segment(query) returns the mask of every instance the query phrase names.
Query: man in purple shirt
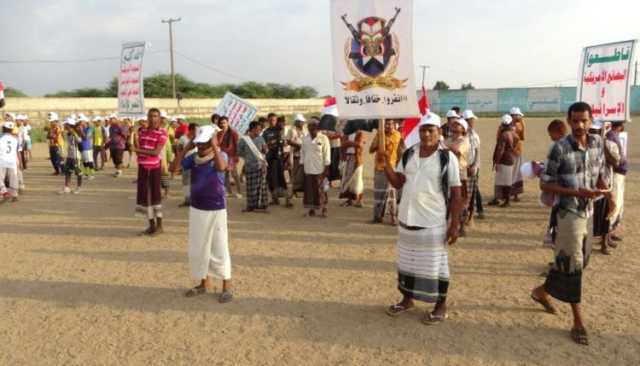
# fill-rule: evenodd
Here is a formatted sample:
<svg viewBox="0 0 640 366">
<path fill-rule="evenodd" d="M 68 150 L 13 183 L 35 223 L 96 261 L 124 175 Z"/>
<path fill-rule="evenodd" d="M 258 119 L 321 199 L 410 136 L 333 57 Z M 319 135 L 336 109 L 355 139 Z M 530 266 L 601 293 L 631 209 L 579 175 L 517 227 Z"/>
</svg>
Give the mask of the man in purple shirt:
<svg viewBox="0 0 640 366">
<path fill-rule="evenodd" d="M 122 173 L 123 154 L 126 146 L 127 132 L 127 127 L 122 125 L 115 115 L 110 115 L 109 140 L 110 154 L 116 170 L 114 177 L 119 177 Z"/>
<path fill-rule="evenodd" d="M 219 129 L 211 124 L 199 128 L 194 139 L 184 151 L 190 151 L 194 144 L 198 152 L 183 159 L 179 156 L 182 162 L 183 174 L 191 174 L 191 204 L 189 216 L 189 248 L 188 255 L 192 278 L 201 283 L 186 292 L 185 296 L 192 297 L 206 293 L 211 287 L 212 276 L 222 280 L 222 292 L 217 300 L 221 303 L 226 303 L 232 300 L 231 283 L 231 264 L 228 243 L 228 236 L 225 185 L 225 179 L 224 174 L 227 167 L 227 155 L 219 148 L 216 136 Z"/>
</svg>

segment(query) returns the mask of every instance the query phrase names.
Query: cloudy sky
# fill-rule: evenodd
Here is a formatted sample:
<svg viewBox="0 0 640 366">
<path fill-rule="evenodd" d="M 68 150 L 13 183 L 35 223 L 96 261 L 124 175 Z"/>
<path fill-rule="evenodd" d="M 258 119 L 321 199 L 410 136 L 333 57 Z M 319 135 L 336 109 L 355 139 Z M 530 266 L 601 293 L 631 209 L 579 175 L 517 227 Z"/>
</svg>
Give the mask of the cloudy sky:
<svg viewBox="0 0 640 366">
<path fill-rule="evenodd" d="M 117 71 L 120 47 L 123 42 L 145 40 L 152 44 L 145 61 L 145 75 L 169 70 L 168 27 L 159 20 L 170 17 L 182 17 L 182 22 L 175 24 L 176 70 L 195 80 L 210 83 L 235 82 L 250 80 L 315 86 L 322 94 L 331 92 L 332 80 L 328 0 L 0 0 L 0 80 L 31 95 L 40 95 L 58 90 L 85 87 L 103 87 Z M 494 0 L 414 0 L 415 23 L 414 46 L 415 65 L 429 65 L 428 84 L 432 87 L 434 80 L 444 80 L 454 88 L 465 82 L 471 82 L 477 87 L 540 86 L 575 85 L 580 49 L 585 45 L 639 38 L 640 2 L 628 0 Z M 91 62 L 57 63 L 28 63 L 23 61 L 56 61 L 110 58 L 116 58 Z"/>
</svg>

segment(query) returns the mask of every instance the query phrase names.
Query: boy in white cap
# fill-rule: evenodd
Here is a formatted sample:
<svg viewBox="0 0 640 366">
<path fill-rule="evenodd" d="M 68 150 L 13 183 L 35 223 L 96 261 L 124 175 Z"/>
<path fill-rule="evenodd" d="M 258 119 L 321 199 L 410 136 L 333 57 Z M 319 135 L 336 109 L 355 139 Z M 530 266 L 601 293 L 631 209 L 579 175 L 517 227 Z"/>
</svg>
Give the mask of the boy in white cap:
<svg viewBox="0 0 640 366">
<path fill-rule="evenodd" d="M 461 211 L 460 224 L 460 235 L 463 236 L 466 234 L 464 229 L 467 218 L 467 212 L 470 196 L 468 190 L 468 165 L 470 149 L 470 144 L 467 135 L 468 125 L 465 119 L 458 119 L 450 123 L 450 136 L 444 140 L 444 145 L 457 157 L 459 164 L 459 172 L 462 189 L 462 195 L 463 207 Z"/>
<path fill-rule="evenodd" d="M 69 116 L 64 122 L 64 132 L 65 149 L 66 156 L 64 161 L 63 170 L 65 177 L 63 191 L 62 189 L 58 194 L 79 193 L 82 185 L 82 175 L 80 167 L 80 149 L 82 141 L 81 135 L 77 132 L 77 121 Z M 77 178 L 77 185 L 76 189 L 72 191 L 70 186 L 72 174 L 75 174 Z"/>
<path fill-rule="evenodd" d="M 377 160 L 385 162 L 385 172 L 391 184 L 397 189 L 403 189 L 399 210 L 399 229 L 397 266 L 398 272 L 398 289 L 403 296 L 402 301 L 387 308 L 387 315 L 397 316 L 415 308 L 414 300 L 435 304 L 433 311 L 427 311 L 423 319 L 425 324 L 437 324 L 447 319 L 447 308 L 446 303 L 449 284 L 449 266 L 447 245 L 453 245 L 457 240 L 459 233 L 459 220 L 462 207 L 462 196 L 458 160 L 453 153 L 442 148 L 440 142 L 440 118 L 432 112 L 423 117 L 418 125 L 420 138 L 420 143 L 406 150 L 395 169 L 380 150 L 377 155 Z"/>
<path fill-rule="evenodd" d="M 291 188 L 290 197 L 294 196 L 298 193 L 303 193 L 305 176 L 304 168 L 301 163 L 301 150 L 304 137 L 309 134 L 305 125 L 306 121 L 305 116 L 299 113 L 294 117 L 294 126 L 288 130 L 285 139 L 290 148 L 290 172 Z M 317 117 L 313 117 L 316 124 L 320 122 Z"/>
<path fill-rule="evenodd" d="M 18 177 L 19 162 L 18 147 L 18 139 L 12 133 L 15 127 L 15 122 L 8 121 L 3 123 L 2 128 L 2 133 L 0 136 L 0 204 L 10 200 L 14 202 L 18 200 L 18 190 L 19 186 Z M 5 186 L 5 180 L 8 180 L 9 186 Z"/>
<path fill-rule="evenodd" d="M 212 124 L 200 127 L 192 143 L 187 146 L 186 151 L 190 150 L 193 146 L 197 147 L 197 153 L 182 159 L 182 167 L 186 174 L 191 174 L 191 205 L 189 217 L 189 248 L 188 255 L 192 278 L 201 283 L 186 292 L 184 296 L 191 297 L 203 294 L 212 287 L 211 280 L 215 277 L 222 280 L 222 291 L 218 298 L 219 303 L 226 303 L 232 300 L 233 296 L 231 290 L 231 263 L 228 242 L 228 229 L 224 181 L 227 162 L 227 156 L 218 145 L 217 133 L 220 129 Z"/>
<path fill-rule="evenodd" d="M 446 113 L 447 122 L 443 125 L 441 129 L 442 133 L 442 137 L 446 139 L 446 138 L 450 136 L 450 130 L 453 122 L 454 122 L 460 118 L 460 117 L 456 110 L 452 109 Z"/>
<path fill-rule="evenodd" d="M 495 172 L 495 193 L 494 200 L 488 204 L 494 206 L 498 205 L 503 201 L 500 207 L 509 207 L 512 187 L 513 184 L 516 155 L 515 150 L 518 144 L 518 137 L 515 132 L 513 126 L 513 118 L 509 115 L 504 115 L 501 120 L 501 129 L 499 133 L 496 147 L 494 151 L 493 162 L 493 168 Z"/>
<path fill-rule="evenodd" d="M 475 130 L 475 125 L 477 118 L 471 109 L 463 112 L 463 117 L 469 127 L 467 133 L 469 139 L 470 147 L 468 167 L 468 186 L 469 200 L 470 200 L 468 208 L 469 214 L 469 221 L 473 220 L 474 207 L 477 211 L 477 219 L 484 219 L 484 212 L 481 193 L 479 188 L 480 156 L 480 145 L 481 143 L 479 135 Z"/>
</svg>

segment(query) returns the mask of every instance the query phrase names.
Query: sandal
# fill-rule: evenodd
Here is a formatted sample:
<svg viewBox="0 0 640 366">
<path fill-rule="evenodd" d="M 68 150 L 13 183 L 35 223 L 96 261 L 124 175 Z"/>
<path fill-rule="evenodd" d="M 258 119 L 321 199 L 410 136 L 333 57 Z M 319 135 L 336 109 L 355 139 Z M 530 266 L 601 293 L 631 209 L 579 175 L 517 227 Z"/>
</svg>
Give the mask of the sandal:
<svg viewBox="0 0 640 366">
<path fill-rule="evenodd" d="M 448 319 L 448 315 L 449 314 L 445 313 L 441 315 L 437 315 L 433 313 L 429 312 L 427 312 L 424 317 L 423 316 L 422 322 L 427 325 L 436 325 L 441 323 Z"/>
<path fill-rule="evenodd" d="M 185 297 L 189 298 L 205 294 L 206 292 L 206 288 L 201 286 L 197 286 L 185 292 Z"/>
<path fill-rule="evenodd" d="M 219 295 L 218 299 L 219 303 L 223 304 L 226 303 L 231 302 L 233 298 L 233 295 L 231 291 L 227 290 L 225 290 Z"/>
<path fill-rule="evenodd" d="M 546 312 L 550 314 L 556 315 L 557 314 L 557 310 L 555 309 L 551 303 L 546 300 L 536 298 L 532 293 L 530 296 L 533 301 L 543 306 Z"/>
<path fill-rule="evenodd" d="M 400 304 L 395 304 L 386 309 L 386 314 L 392 317 L 396 317 L 404 313 L 411 311 L 414 307 L 413 305 L 409 307 L 405 307 L 405 306 L 399 303 Z"/>
<path fill-rule="evenodd" d="M 588 345 L 589 345 L 588 335 L 585 328 L 572 328 L 570 334 L 573 341 L 578 344 L 587 346 Z"/>
</svg>

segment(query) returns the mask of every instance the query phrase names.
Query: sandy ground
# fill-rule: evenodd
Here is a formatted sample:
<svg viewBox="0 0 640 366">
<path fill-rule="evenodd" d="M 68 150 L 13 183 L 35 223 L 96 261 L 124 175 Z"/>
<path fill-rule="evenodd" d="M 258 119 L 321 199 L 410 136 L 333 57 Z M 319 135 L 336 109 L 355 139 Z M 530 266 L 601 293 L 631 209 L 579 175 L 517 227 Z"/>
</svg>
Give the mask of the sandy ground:
<svg viewBox="0 0 640 366">
<path fill-rule="evenodd" d="M 394 273 L 396 230 L 389 226 L 372 226 L 366 223 L 371 217 L 371 161 L 367 161 L 367 206 L 363 209 L 337 207 L 337 192 L 332 193 L 329 220 L 303 218 L 299 199 L 295 209 L 275 208 L 269 215 L 239 213 L 245 202 L 235 199 L 229 201 L 230 236 L 236 297 L 233 303 L 220 306 L 211 295 L 187 300 L 181 293 L 192 284 L 188 274 L 186 247 L 187 210 L 179 208 L 179 180 L 174 180 L 174 191 L 166 206 L 166 235 L 152 239 L 135 236 L 145 223 L 132 215 L 135 192 L 132 168 L 119 180 L 102 173 L 78 196 L 57 196 L 63 178 L 52 177 L 45 146 L 36 146 L 34 162 L 26 174 L 28 190 L 19 203 L 0 206 L 0 365 L 76 365 L 155 364 L 274 365 L 323 364 L 384 365 L 640 365 L 640 250 L 630 238 L 638 237 L 639 164 L 634 164 L 627 182 L 626 241 L 609 258 L 595 253 L 584 280 L 584 309 L 592 344 L 589 348 L 572 344 L 567 333 L 572 320 L 568 306 L 558 304 L 560 316 L 546 315 L 529 298 L 529 290 L 542 281 L 540 275 L 552 254 L 541 245 L 549 211 L 537 204 L 537 182 L 528 182 L 523 201 L 509 209 L 487 208 L 488 218 L 471 229 L 469 235 L 451 249 L 452 278 L 449 322 L 431 328 L 419 322 L 425 308 L 394 320 L 384 314 L 385 307 L 399 299 Z M 481 120 L 478 127 L 484 140 L 482 190 L 486 201 L 493 194 L 489 158 L 493 148 L 496 120 Z M 548 119 L 529 119 L 526 157 L 541 160 L 549 145 L 545 130 Z M 640 161 L 640 154 L 634 152 L 633 161 Z M 640 133 L 634 125 L 632 136 Z"/>
</svg>

